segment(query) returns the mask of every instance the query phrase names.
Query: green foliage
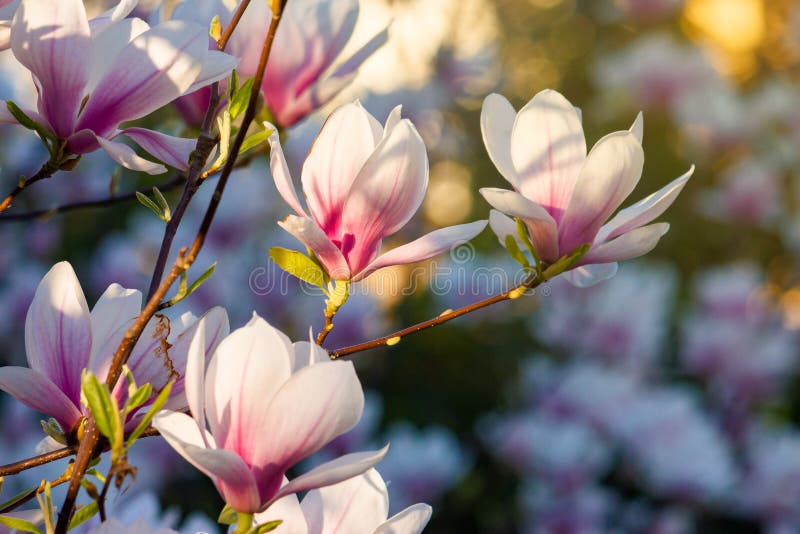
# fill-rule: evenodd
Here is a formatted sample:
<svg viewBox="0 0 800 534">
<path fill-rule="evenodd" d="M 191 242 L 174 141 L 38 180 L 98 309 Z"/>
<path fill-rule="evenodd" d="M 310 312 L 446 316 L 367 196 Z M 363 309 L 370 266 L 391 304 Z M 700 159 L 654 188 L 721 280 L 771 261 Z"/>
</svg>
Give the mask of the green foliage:
<svg viewBox="0 0 800 534">
<path fill-rule="evenodd" d="M 271 247 L 269 253 L 270 258 L 282 269 L 288 273 L 310 284 L 324 289 L 326 281 L 326 275 L 320 265 L 313 259 L 300 252 L 280 247 Z"/>
</svg>

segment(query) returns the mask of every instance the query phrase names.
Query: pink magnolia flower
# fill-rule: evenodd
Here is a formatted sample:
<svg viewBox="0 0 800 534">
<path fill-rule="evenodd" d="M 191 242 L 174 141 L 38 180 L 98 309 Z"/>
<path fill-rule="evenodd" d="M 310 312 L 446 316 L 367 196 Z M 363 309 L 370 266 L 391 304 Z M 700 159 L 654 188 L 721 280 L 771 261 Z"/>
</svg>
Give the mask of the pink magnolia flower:
<svg viewBox="0 0 800 534">
<path fill-rule="evenodd" d="M 620 212 L 609 221 L 605 222 L 632 191 L 640 179 L 644 160 L 641 144 L 643 128 L 640 114 L 630 130 L 608 134 L 596 143 L 588 155 L 579 113 L 561 94 L 551 89 L 539 93 L 517 113 L 505 98 L 496 94 L 489 95 L 483 103 L 481 122 L 484 141 L 492 161 L 515 191 L 492 188 L 481 188 L 481 193 L 494 208 L 489 219 L 492 227 L 504 245 L 506 235 L 516 236 L 516 225 L 509 217 L 519 217 L 526 223 L 534 246 L 541 260 L 550 263 L 573 252 L 581 244 L 591 244 L 591 248 L 566 277 L 576 285 L 588 285 L 615 275 L 618 261 L 638 257 L 652 250 L 669 227 L 667 223 L 645 225 L 663 213 L 673 202 L 693 172 L 693 168 L 663 188 Z"/>
<path fill-rule="evenodd" d="M 113 354 L 131 323 L 140 313 L 142 296 L 140 292 L 112 284 L 103 294 L 90 312 L 74 270 L 68 262 L 59 262 L 47 273 L 38 286 L 26 318 L 25 343 L 29 367 L 0 366 L 0 388 L 31 408 L 54 418 L 67 433 L 87 414 L 80 401 L 82 369 L 90 369 L 101 380 L 105 379 Z M 208 356 L 228 330 L 227 313 L 221 308 L 213 308 L 198 321 L 186 316 L 172 323 L 165 317 L 157 317 L 149 323 L 133 350 L 127 364 L 138 384 L 151 383 L 155 392 L 160 391 L 170 379 L 176 378 L 167 404 L 177 409 L 186 406 L 183 383 L 189 344 L 196 334 L 201 333 L 207 342 L 203 349 Z M 113 393 L 120 403 L 128 397 L 125 381 L 121 379 Z M 130 416 L 129 425 L 137 419 L 135 413 Z"/>
<path fill-rule="evenodd" d="M 289 495 L 278 501 L 265 511 L 255 516 L 255 524 L 262 524 L 279 519 L 284 522 L 273 532 L 277 534 L 344 534 L 354 532 L 377 534 L 419 534 L 427 524 L 432 514 L 432 509 L 429 505 L 420 503 L 412 505 L 388 519 L 389 503 L 387 487 L 381 475 L 374 469 L 370 469 L 361 475 L 327 487 L 310 491 L 301 502 L 293 495 Z"/>
<path fill-rule="evenodd" d="M 364 397 L 352 362 L 330 361 L 324 350 L 307 342 L 291 343 L 285 335 L 254 314 L 252 320 L 222 340 L 203 375 L 203 339 L 199 335 L 191 346 L 186 392 L 192 416 L 165 410 L 156 415 L 154 425 L 175 450 L 194 466 L 212 479 L 224 500 L 238 512 L 253 513 L 265 509 L 273 502 L 289 494 L 333 484 L 362 473 L 381 460 L 387 450 L 346 455 L 318 467 L 282 486 L 285 474 L 288 469 L 355 425 L 363 409 Z"/>
<path fill-rule="evenodd" d="M 220 52 L 207 50 L 207 31 L 204 27 L 179 21 L 166 22 L 151 28 L 141 19 L 123 19 L 135 7 L 136 1 L 124 0 L 108 14 L 89 21 L 81 0 L 23 0 L 11 24 L 11 48 L 16 58 L 31 71 L 39 93 L 38 112 L 25 110 L 29 117 L 43 125 L 57 137 L 66 140 L 66 148 L 73 153 L 84 154 L 101 148 L 123 167 L 155 174 L 167 171 L 164 166 L 140 157 L 128 146 L 114 139 L 121 135 L 127 136 L 152 155 L 167 164 L 183 170 L 188 168 L 188 158 L 195 145 L 195 140 L 179 138 L 141 128 L 116 129 L 121 123 L 143 117 L 179 97 L 226 76 L 236 66 L 236 59 Z M 17 122 L 0 101 L 0 122 Z"/>
<path fill-rule="evenodd" d="M 485 228 L 486 220 L 439 229 L 379 256 L 382 240 L 400 230 L 410 219 L 421 204 L 427 187 L 429 171 L 425 146 L 413 124 L 407 119 L 402 119 L 399 105 L 391 112 L 383 129 L 374 117 L 357 102 L 344 105 L 336 109 L 323 126 L 303 166 L 301 181 L 308 205 L 310 216 L 299 203 L 276 132 L 270 138 L 271 151 L 270 164 L 273 177 L 280 194 L 298 215 L 289 215 L 280 225 L 315 253 L 325 269 L 334 279 L 359 281 L 380 268 L 425 260 L 473 238 Z"/>
<path fill-rule="evenodd" d="M 267 104 L 277 124 L 284 128 L 290 127 L 332 99 L 354 79 L 361 64 L 388 39 L 388 29 L 383 29 L 345 61 L 336 61 L 352 35 L 359 13 L 359 0 L 293 0 L 287 3 L 274 40 L 274 53 L 270 56 L 261 88 Z M 254 76 L 257 70 L 260 54 L 272 15 L 267 1 L 251 2 L 225 50 L 240 59 L 239 72 L 246 76 Z M 185 0 L 176 7 L 172 18 L 191 20 L 207 27 L 214 16 L 218 16 L 223 27 L 229 23 L 237 4 L 221 0 Z M 206 90 L 201 98 L 181 103 L 188 117 L 198 117 L 197 110 L 207 108 L 210 93 Z"/>
</svg>

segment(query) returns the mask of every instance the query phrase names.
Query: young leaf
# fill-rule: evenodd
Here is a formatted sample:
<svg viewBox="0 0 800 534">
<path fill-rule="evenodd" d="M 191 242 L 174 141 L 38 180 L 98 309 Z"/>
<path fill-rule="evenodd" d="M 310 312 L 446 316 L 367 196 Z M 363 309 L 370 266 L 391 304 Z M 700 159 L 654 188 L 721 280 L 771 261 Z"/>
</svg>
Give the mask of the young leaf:
<svg viewBox="0 0 800 534">
<path fill-rule="evenodd" d="M 279 527 L 283 522 L 283 520 L 274 520 L 263 524 L 255 526 L 250 530 L 248 534 L 262 534 L 273 531 Z"/>
<path fill-rule="evenodd" d="M 123 433 L 123 427 L 120 413 L 116 401 L 112 397 L 106 384 L 100 382 L 92 372 L 84 371 L 82 383 L 82 393 L 95 420 L 98 430 L 109 439 L 113 450 L 117 451 L 122 447 Z"/>
<path fill-rule="evenodd" d="M 266 143 L 273 130 L 268 128 L 251 135 L 244 140 L 239 151 L 239 155 L 241 155 L 254 148 L 255 148 L 264 143 Z"/>
<path fill-rule="evenodd" d="M 226 504 L 220 513 L 217 520 L 218 523 L 228 525 L 232 525 L 237 523 L 238 514 L 230 505 Z"/>
<path fill-rule="evenodd" d="M 99 510 L 97 501 L 93 501 L 78 509 L 73 516 L 69 524 L 68 531 L 82 524 L 92 518 Z"/>
<path fill-rule="evenodd" d="M 256 78 L 250 78 L 239 88 L 233 93 L 228 109 L 232 120 L 235 120 L 247 107 L 255 79 Z"/>
<path fill-rule="evenodd" d="M 305 255 L 300 252 L 279 247 L 272 247 L 269 252 L 270 258 L 282 269 L 292 275 L 306 282 L 324 289 L 325 277 L 324 272 L 318 264 Z"/>
<path fill-rule="evenodd" d="M 211 266 L 206 269 L 198 278 L 187 287 L 187 280 L 184 272 L 181 278 L 178 292 L 176 294 L 168 303 L 169 306 L 173 306 L 189 296 L 203 284 L 213 273 L 218 262 L 214 262 Z"/>
<path fill-rule="evenodd" d="M 510 256 L 516 261 L 525 267 L 530 267 L 529 261 L 519 248 L 516 240 L 513 235 L 508 234 L 505 238 L 506 249 Z"/>
<path fill-rule="evenodd" d="M 28 533 L 42 534 L 41 533 L 40 529 L 32 523 L 23 519 L 17 518 L 10 516 L 0 516 L 0 523 L 10 529 Z"/>
<path fill-rule="evenodd" d="M 125 414 L 131 413 L 147 401 L 152 396 L 152 387 L 148 382 L 134 391 L 128 398 L 125 404 Z"/>
<path fill-rule="evenodd" d="M 543 280 L 547 281 L 571 268 L 589 249 L 591 245 L 587 243 L 576 247 L 571 254 L 567 256 L 563 256 L 544 271 Z"/>
<path fill-rule="evenodd" d="M 66 446 L 66 437 L 61 427 L 58 423 L 54 418 L 51 418 L 46 421 L 42 420 L 41 419 L 40 423 L 42 427 L 46 434 L 59 443 Z"/>
<path fill-rule="evenodd" d="M 36 487 L 30 488 L 22 491 L 3 503 L 0 503 L 0 509 L 5 509 L 10 507 L 16 503 L 23 498 L 29 496 L 32 492 L 36 491 Z"/>
<path fill-rule="evenodd" d="M 49 481 L 45 481 L 43 494 L 37 494 L 37 500 L 43 513 L 45 529 L 48 534 L 54 531 L 55 524 L 54 517 L 54 509 L 52 501 L 51 484 Z"/>
<path fill-rule="evenodd" d="M 222 26 L 220 21 L 219 16 L 215 15 L 212 20 L 210 24 L 209 33 L 210 37 L 218 42 L 222 35 Z"/>
<path fill-rule="evenodd" d="M 171 210 L 167 201 L 161 191 L 157 187 L 153 187 L 154 196 L 160 207 L 164 216 L 164 221 L 168 223 L 171 219 Z"/>
<path fill-rule="evenodd" d="M 174 381 L 169 381 L 164 387 L 156 398 L 148 411 L 134 430 L 134 431 L 129 434 L 126 447 L 126 451 L 147 428 L 154 417 L 161 409 L 167 401 Z"/>
<path fill-rule="evenodd" d="M 163 222 L 169 222 L 165 214 L 159 206 L 148 197 L 142 193 L 138 191 L 135 192 L 138 201 L 143 205 L 148 208 L 160 218 Z"/>
<path fill-rule="evenodd" d="M 36 132 L 45 144 L 51 155 L 54 155 L 54 148 L 57 143 L 55 135 L 53 134 L 42 125 L 36 122 L 26 115 L 22 109 L 17 106 L 13 101 L 6 101 L 7 108 L 20 125 Z"/>
<path fill-rule="evenodd" d="M 539 268 L 540 262 L 538 255 L 534 247 L 529 235 L 528 229 L 524 222 L 519 218 L 515 216 L 516 227 L 519 238 L 534 258 L 537 268 Z"/>
</svg>

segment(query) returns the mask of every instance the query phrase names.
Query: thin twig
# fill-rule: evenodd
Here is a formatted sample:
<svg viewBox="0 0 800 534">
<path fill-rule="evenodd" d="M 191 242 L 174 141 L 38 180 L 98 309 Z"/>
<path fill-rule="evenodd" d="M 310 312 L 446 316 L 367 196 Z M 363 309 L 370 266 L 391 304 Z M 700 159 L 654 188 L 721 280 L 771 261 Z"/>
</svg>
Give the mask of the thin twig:
<svg viewBox="0 0 800 534">
<path fill-rule="evenodd" d="M 14 199 L 24 190 L 37 182 L 51 177 L 61 168 L 61 164 L 53 157 L 44 164 L 34 175 L 29 178 L 21 178 L 15 187 L 0 204 L 0 214 L 10 207 Z"/>
<path fill-rule="evenodd" d="M 417 324 L 400 330 L 388 335 L 369 341 L 329 351 L 330 358 L 334 360 L 341 357 L 364 351 L 381 346 L 396 344 L 404 337 L 445 323 L 456 318 L 505 300 L 511 300 L 522 296 L 525 292 L 538 286 L 547 280 L 535 272 L 527 277 L 521 284 L 507 291 L 455 310 L 449 310 L 432 319 Z"/>
</svg>

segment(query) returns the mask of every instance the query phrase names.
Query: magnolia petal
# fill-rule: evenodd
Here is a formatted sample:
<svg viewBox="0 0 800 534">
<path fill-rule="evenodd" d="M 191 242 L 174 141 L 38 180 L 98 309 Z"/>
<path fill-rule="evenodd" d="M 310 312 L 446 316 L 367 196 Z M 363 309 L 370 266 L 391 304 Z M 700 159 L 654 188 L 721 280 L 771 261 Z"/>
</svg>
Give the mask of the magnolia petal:
<svg viewBox="0 0 800 534">
<path fill-rule="evenodd" d="M 559 93 L 552 90 L 544 90 L 535 95 L 518 113 L 512 129 L 510 149 L 513 163 L 520 181 L 519 190 L 524 196 L 544 207 L 556 221 L 560 221 L 568 204 L 582 165 L 586 157 L 586 145 L 580 118 L 571 103 Z"/>
<path fill-rule="evenodd" d="M 333 439 L 356 425 L 363 411 L 364 395 L 352 362 L 341 362 L 329 361 L 302 368 L 285 382 L 269 403 L 265 418 L 246 427 L 249 434 L 253 434 L 254 450 L 250 463 L 268 472 L 283 475 L 286 469 L 317 451 Z M 270 439 L 262 439 L 265 432 L 270 434 Z M 266 405 L 268 397 L 263 397 Z"/>
<path fill-rule="evenodd" d="M 322 106 L 351 84 L 356 77 L 356 72 L 335 77 L 329 77 L 321 80 L 305 89 L 300 95 L 287 101 L 285 105 L 277 107 L 273 110 L 276 122 L 284 128 L 291 127 Z"/>
<path fill-rule="evenodd" d="M 315 343 L 312 337 L 312 341 L 298 341 L 293 344 L 293 348 L 294 354 L 292 372 L 294 373 L 303 368 L 318 363 L 330 361 L 329 355 L 327 351 Z"/>
<path fill-rule="evenodd" d="M 257 465 L 257 453 L 262 441 L 273 441 L 276 429 L 266 425 L 270 403 L 291 375 L 292 353 L 291 345 L 282 333 L 255 314 L 245 326 L 235 330 L 220 343 L 208 367 L 205 385 L 205 409 L 210 429 L 220 447 L 236 451 L 251 465 Z M 270 440 L 262 439 L 267 432 L 271 435 Z"/>
<path fill-rule="evenodd" d="M 114 283 L 109 286 L 94 305 L 90 314 L 92 337 L 92 347 L 88 363 L 88 369 L 96 369 L 98 365 L 99 350 L 108 345 L 109 341 L 120 328 L 127 325 L 141 313 L 142 295 L 138 290 L 124 288 L 118 284 Z"/>
<path fill-rule="evenodd" d="M 127 128 L 120 133 L 125 135 L 137 143 L 140 147 L 160 161 L 168 165 L 184 172 L 189 170 L 189 157 L 196 147 L 197 139 L 181 138 L 142 128 Z"/>
<path fill-rule="evenodd" d="M 421 533 L 429 521 L 432 515 L 432 507 L 423 503 L 417 503 L 407 508 L 393 516 L 374 531 L 373 534 L 417 534 Z"/>
<path fill-rule="evenodd" d="M 117 57 L 113 67 L 98 83 L 81 114 L 77 130 L 87 128 L 102 136 L 107 134 L 122 122 L 142 117 L 170 102 L 185 93 L 201 73 L 208 46 L 207 32 L 200 26 L 180 21 L 167 21 L 139 35 L 124 48 Z"/>
<path fill-rule="evenodd" d="M 284 497 L 271 504 L 268 509 L 260 513 L 255 514 L 254 521 L 254 525 L 258 525 L 277 520 L 283 521 L 277 531 L 281 534 L 310 534 L 307 524 L 306 518 L 301 507 L 300 502 L 295 494 L 291 494 Z M 288 482 L 284 477 L 284 483 Z"/>
<path fill-rule="evenodd" d="M 506 236 L 511 235 L 517 242 L 518 246 L 522 247 L 522 245 L 517 234 L 517 226 L 515 221 L 498 210 L 492 209 L 489 215 L 489 223 L 490 227 L 497 237 L 501 245 L 504 247 L 506 246 Z"/>
<path fill-rule="evenodd" d="M 349 279 L 351 271 L 341 251 L 325 234 L 314 222 L 307 218 L 290 215 L 277 224 L 295 237 L 308 248 L 312 250 L 331 278 L 339 280 Z"/>
<path fill-rule="evenodd" d="M 345 104 L 337 108 L 326 120 L 303 165 L 301 181 L 311 215 L 320 227 L 329 235 L 335 235 L 341 220 L 343 207 L 355 179 L 380 140 L 372 126 L 371 116 L 359 102 Z"/>
<path fill-rule="evenodd" d="M 277 189 L 279 193 L 287 203 L 297 214 L 307 218 L 308 216 L 299 201 L 279 139 L 278 128 L 266 121 L 263 127 L 273 130 L 269 137 L 270 151 L 270 170 Z"/>
<path fill-rule="evenodd" d="M 205 439 L 204 431 L 206 427 L 205 408 L 205 377 L 207 360 L 206 353 L 207 342 L 205 328 L 198 328 L 191 340 L 187 355 L 187 360 L 184 384 L 186 400 L 189 410 L 197 425 L 205 446 L 209 446 Z"/>
<path fill-rule="evenodd" d="M 11 27 L 12 25 L 10 20 L 0 20 L 0 51 L 6 50 L 10 47 L 11 43 Z"/>
<path fill-rule="evenodd" d="M 80 403 L 81 370 L 87 366 L 92 343 L 92 336 L 89 309 L 75 272 L 68 262 L 59 262 L 51 268 L 39 284 L 27 313 L 25 328 L 25 343 L 29 367 L 41 373 L 56 385 L 75 405 Z"/>
<path fill-rule="evenodd" d="M 486 219 L 469 223 L 439 229 L 429 233 L 411 242 L 396 248 L 380 256 L 369 264 L 365 269 L 353 277 L 352 281 L 358 281 L 365 278 L 375 271 L 388 266 L 408 264 L 422 261 L 452 249 L 469 241 L 483 231 L 487 224 Z"/>
<path fill-rule="evenodd" d="M 309 534 L 344 534 L 354 532 L 370 532 L 374 527 L 382 524 L 388 516 L 389 506 L 388 493 L 384 481 L 375 469 L 370 469 L 361 475 L 330 486 L 310 491 L 302 501 L 301 506 L 308 523 Z"/>
<path fill-rule="evenodd" d="M 21 4 L 13 20 L 11 31 L 11 46 L 16 58 L 32 72 L 39 88 L 39 112 L 47 118 L 55 133 L 61 137 L 67 137 L 72 131 L 90 74 L 91 41 L 88 20 L 82 0 L 27 0 Z"/>
<path fill-rule="evenodd" d="M 486 97 L 483 103 L 481 113 L 481 128 L 483 140 L 489 156 L 502 176 L 518 191 L 521 186 L 521 181 L 516 171 L 511 156 L 511 136 L 516 116 L 516 111 L 506 98 L 496 93 L 492 93 Z"/>
<path fill-rule="evenodd" d="M 390 446 L 386 446 L 380 450 L 347 454 L 336 459 L 325 463 L 298 477 L 281 487 L 278 493 L 261 509 L 266 509 L 270 504 L 287 495 L 331 485 L 361 474 L 374 466 L 384 458 Z"/>
<path fill-rule="evenodd" d="M 32 409 L 56 419 L 65 431 L 70 430 L 80 418 L 82 414 L 78 407 L 60 388 L 44 375 L 34 370 L 23 367 L 8 366 L 0 368 L 0 388 L 24 404 Z"/>
<path fill-rule="evenodd" d="M 577 180 L 568 208 L 559 226 L 559 250 L 566 254 L 580 245 L 593 242 L 601 226 L 631 192 L 638 182 L 642 172 L 644 157 L 641 145 L 632 133 L 626 131 L 609 134 L 598 141 L 589 154 Z"/>
<path fill-rule="evenodd" d="M 616 238 L 591 248 L 589 252 L 580 260 L 580 264 L 603 263 L 608 263 L 621 261 L 638 257 L 650 252 L 657 244 L 660 239 L 669 229 L 669 223 L 656 223 L 650 225 L 637 228 L 626 233 Z"/>
<path fill-rule="evenodd" d="M 121 0 L 116 6 L 106 11 L 99 16 L 92 19 L 90 22 L 92 33 L 100 32 L 117 22 L 124 22 L 126 17 L 130 14 L 137 5 L 139 0 Z"/>
<path fill-rule="evenodd" d="M 598 233 L 595 243 L 602 243 L 650 222 L 662 214 L 671 206 L 693 173 L 695 168 L 693 165 L 687 172 L 661 189 L 655 192 L 634 204 L 620 211 L 607 223 L 602 227 Z"/>
<path fill-rule="evenodd" d="M 138 18 L 125 19 L 115 23 L 109 18 L 97 18 L 90 21 L 92 33 L 92 50 L 90 79 L 87 85 L 87 93 L 93 92 L 99 81 L 114 67 L 119 55 L 133 39 L 151 28 L 145 21 Z"/>
<path fill-rule="evenodd" d="M 237 58 L 229 54 L 215 50 L 209 50 L 203 60 L 202 69 L 188 89 L 184 91 L 184 94 L 188 94 L 228 77 L 237 66 L 239 62 Z"/>
<path fill-rule="evenodd" d="M 546 261 L 553 261 L 559 257 L 558 238 L 558 229 L 552 216 L 541 206 L 516 192 L 494 188 L 481 188 L 479 191 L 493 208 L 511 217 L 519 217 L 526 223 L 531 235 L 531 240 L 540 258 Z"/>
<path fill-rule="evenodd" d="M 102 149 L 115 161 L 124 167 L 135 171 L 139 171 L 154 175 L 165 173 L 168 169 L 163 165 L 159 164 L 138 156 L 132 148 L 120 142 L 116 142 L 99 136 L 94 136 Z"/>
<path fill-rule="evenodd" d="M 614 263 L 594 264 L 579 266 L 567 272 L 562 275 L 565 279 L 573 285 L 581 288 L 588 287 L 612 277 L 617 273 L 618 265 L 615 261 Z"/>
<path fill-rule="evenodd" d="M 642 144 L 644 131 L 643 116 L 642 112 L 639 112 L 632 125 L 629 130 L 634 136 L 640 144 Z"/>
</svg>

